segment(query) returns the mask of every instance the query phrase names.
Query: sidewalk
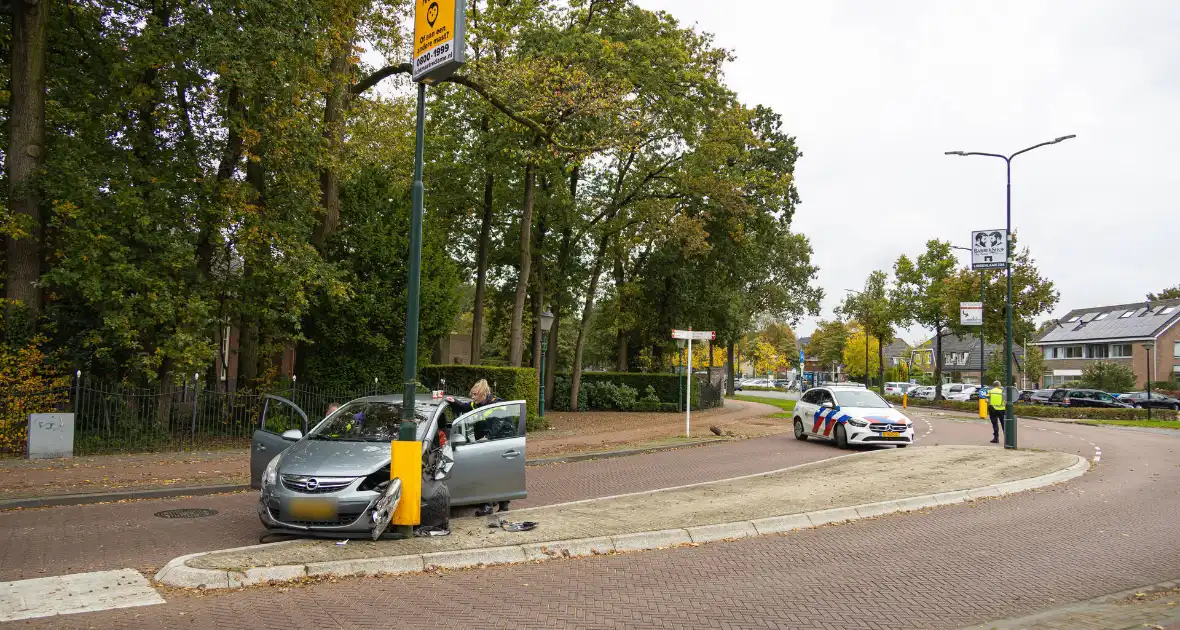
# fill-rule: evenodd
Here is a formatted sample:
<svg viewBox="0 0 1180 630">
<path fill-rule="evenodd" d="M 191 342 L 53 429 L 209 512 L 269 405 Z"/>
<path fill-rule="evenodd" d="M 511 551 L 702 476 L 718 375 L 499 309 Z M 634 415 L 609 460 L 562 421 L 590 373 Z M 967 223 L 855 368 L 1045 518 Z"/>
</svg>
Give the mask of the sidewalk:
<svg viewBox="0 0 1180 630">
<path fill-rule="evenodd" d="M 941 446 L 856 454 L 757 475 L 675 488 L 512 511 L 503 515 L 514 521 L 538 521 L 538 529 L 513 534 L 488 527 L 486 518 L 452 519 L 450 536 L 382 541 L 352 540 L 342 546 L 323 540 L 300 540 L 180 557 L 161 570 L 156 580 L 172 586 L 226 588 L 273 579 L 292 579 L 305 576 L 418 571 L 431 567 L 459 567 L 655 548 L 777 532 L 986 497 L 1037 487 L 1082 474 L 1089 466 L 1077 456 L 1054 452 L 1014 451 L 980 447 Z M 864 483 L 868 479 L 889 479 L 889 484 Z"/>
<path fill-rule="evenodd" d="M 79 503 L 135 498 L 151 491 L 177 496 L 187 493 L 230 492 L 243 489 L 249 485 L 249 447 L 218 451 L 157 453 L 79 457 L 68 459 L 40 460 L 0 459 L 0 501 L 33 498 Z M 694 434 L 691 439 L 683 438 L 684 418 L 681 414 L 618 412 L 548 413 L 553 429 L 530 434 L 527 449 L 529 460 L 575 457 L 606 452 L 655 450 L 699 445 L 720 440 L 708 428 L 714 425 L 738 438 L 753 437 L 789 431 L 790 425 L 768 417 L 779 409 L 767 405 L 730 401 L 725 407 L 693 413 Z"/>
</svg>

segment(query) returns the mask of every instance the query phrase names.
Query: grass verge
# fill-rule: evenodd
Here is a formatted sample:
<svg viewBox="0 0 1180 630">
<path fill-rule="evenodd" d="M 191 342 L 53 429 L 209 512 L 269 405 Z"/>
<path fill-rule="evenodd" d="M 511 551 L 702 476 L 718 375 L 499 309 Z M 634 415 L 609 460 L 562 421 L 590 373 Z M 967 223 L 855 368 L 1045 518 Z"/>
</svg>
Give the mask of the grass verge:
<svg viewBox="0 0 1180 630">
<path fill-rule="evenodd" d="M 1079 424 L 1083 424 L 1093 426 L 1116 426 L 1169 429 L 1176 430 L 1180 430 L 1180 421 L 1154 420 L 1092 420 L 1088 419 L 1076 421 Z"/>
<path fill-rule="evenodd" d="M 773 414 L 771 418 L 788 418 L 793 417 L 791 413 L 795 407 L 796 401 L 776 398 L 741 395 L 736 395 L 728 398 L 740 401 L 760 403 L 777 407 L 781 409 L 782 413 Z"/>
</svg>

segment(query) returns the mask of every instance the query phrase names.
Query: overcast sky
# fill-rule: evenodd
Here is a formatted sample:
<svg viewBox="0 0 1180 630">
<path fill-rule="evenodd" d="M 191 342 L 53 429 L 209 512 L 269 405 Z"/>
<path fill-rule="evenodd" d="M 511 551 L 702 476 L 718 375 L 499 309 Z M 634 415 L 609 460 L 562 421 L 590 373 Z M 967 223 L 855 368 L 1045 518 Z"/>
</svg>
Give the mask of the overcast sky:
<svg viewBox="0 0 1180 630">
<path fill-rule="evenodd" d="M 1004 162 L 993 158 L 944 156 L 950 150 L 1008 153 L 1070 133 L 1079 137 L 1017 157 L 1013 162 L 1013 228 L 1062 295 L 1055 317 L 1075 308 L 1132 302 L 1180 281 L 1180 220 L 1176 198 L 1180 191 L 1180 1 L 1035 1 L 637 0 L 645 8 L 669 11 L 683 22 L 715 34 L 717 43 L 738 56 L 727 70 L 728 82 L 746 104 L 768 104 L 783 116 L 785 129 L 797 137 L 803 155 L 796 173 L 802 201 L 793 228 L 811 238 L 826 297 L 821 316 L 828 319 L 847 288 L 859 289 L 872 269 L 890 270 L 899 254 L 918 255 L 931 237 L 967 246 L 972 230 L 1004 227 Z M 796 328 L 802 336 L 812 332 L 815 320 L 809 317 Z M 910 342 L 926 333 L 912 328 L 901 335 Z"/>
</svg>

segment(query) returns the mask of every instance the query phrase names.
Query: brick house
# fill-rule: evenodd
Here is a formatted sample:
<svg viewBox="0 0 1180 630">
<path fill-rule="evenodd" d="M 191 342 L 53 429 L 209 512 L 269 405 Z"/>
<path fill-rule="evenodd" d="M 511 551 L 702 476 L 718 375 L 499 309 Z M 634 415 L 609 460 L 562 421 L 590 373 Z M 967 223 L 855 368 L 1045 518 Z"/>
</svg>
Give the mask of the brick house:
<svg viewBox="0 0 1180 630">
<path fill-rule="evenodd" d="M 1003 344 L 985 344 L 982 354 L 980 350 L 980 341 L 978 337 L 961 337 L 945 331 L 940 338 L 940 346 L 943 357 L 943 368 L 942 375 L 944 383 L 953 382 L 976 385 L 980 384 L 980 373 L 981 365 L 986 373 L 987 363 L 995 353 L 1003 354 Z M 933 353 L 933 338 L 916 347 L 911 353 L 914 376 L 920 373 L 932 378 L 934 372 Z M 1024 349 L 1017 345 L 1013 349 L 1013 354 L 1016 361 L 1014 365 L 1014 381 L 1017 386 L 1023 386 Z"/>
<path fill-rule="evenodd" d="M 1039 336 L 1033 344 L 1043 350 L 1046 366 L 1045 387 L 1053 387 L 1080 379 L 1085 368 L 1097 360 L 1121 363 L 1133 368 L 1137 383 L 1145 385 L 1149 366 L 1152 381 L 1172 380 L 1180 376 L 1180 304 L 1180 299 L 1075 309 Z"/>
</svg>

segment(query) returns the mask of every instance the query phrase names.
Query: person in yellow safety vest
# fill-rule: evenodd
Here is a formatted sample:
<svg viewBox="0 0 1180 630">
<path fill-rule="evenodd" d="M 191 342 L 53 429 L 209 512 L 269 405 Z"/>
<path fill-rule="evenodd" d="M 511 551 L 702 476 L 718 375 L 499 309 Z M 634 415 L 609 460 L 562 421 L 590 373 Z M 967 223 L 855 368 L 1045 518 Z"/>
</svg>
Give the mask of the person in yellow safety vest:
<svg viewBox="0 0 1180 630">
<path fill-rule="evenodd" d="M 1003 390 L 999 381 L 995 381 L 988 393 L 988 410 L 993 430 L 993 438 L 990 443 L 999 443 L 999 433 L 1003 425 L 1005 413 L 1005 403 Z"/>
</svg>

